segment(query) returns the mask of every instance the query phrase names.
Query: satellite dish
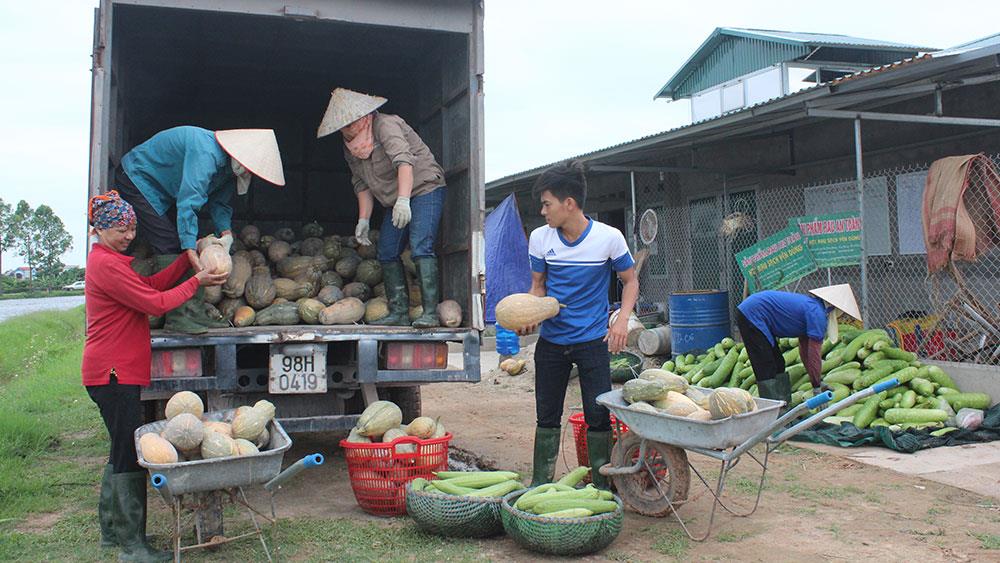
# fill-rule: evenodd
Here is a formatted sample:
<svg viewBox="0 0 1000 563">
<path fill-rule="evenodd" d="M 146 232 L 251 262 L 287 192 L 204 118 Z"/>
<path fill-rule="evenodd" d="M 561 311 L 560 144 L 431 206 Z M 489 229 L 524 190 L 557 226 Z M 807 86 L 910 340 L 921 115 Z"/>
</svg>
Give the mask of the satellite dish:
<svg viewBox="0 0 1000 563">
<path fill-rule="evenodd" d="M 639 226 L 639 237 L 642 243 L 649 246 L 656 238 L 658 229 L 658 215 L 651 209 L 646 209 L 641 216 Z"/>
</svg>

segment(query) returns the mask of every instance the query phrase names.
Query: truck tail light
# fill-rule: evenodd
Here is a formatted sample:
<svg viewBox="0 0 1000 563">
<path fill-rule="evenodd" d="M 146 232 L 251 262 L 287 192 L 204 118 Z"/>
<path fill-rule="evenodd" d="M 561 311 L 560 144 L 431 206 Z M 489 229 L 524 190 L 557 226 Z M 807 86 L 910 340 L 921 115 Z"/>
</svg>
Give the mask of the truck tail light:
<svg viewBox="0 0 1000 563">
<path fill-rule="evenodd" d="M 447 343 L 441 342 L 434 343 L 418 342 L 394 342 L 386 344 L 386 368 L 392 370 L 431 369 L 445 369 L 447 365 L 448 352 Z"/>
<path fill-rule="evenodd" d="M 199 377 L 203 375 L 201 350 L 197 348 L 181 348 L 179 349 L 171 349 L 153 350 L 151 365 L 151 378 L 155 379 L 187 377 Z"/>
</svg>

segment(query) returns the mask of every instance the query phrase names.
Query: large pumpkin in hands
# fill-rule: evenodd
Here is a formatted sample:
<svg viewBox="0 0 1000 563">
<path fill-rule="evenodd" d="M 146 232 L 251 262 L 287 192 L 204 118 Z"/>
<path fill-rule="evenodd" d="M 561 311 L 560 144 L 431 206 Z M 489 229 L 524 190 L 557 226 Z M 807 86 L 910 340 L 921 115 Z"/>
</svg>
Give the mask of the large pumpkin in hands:
<svg viewBox="0 0 1000 563">
<path fill-rule="evenodd" d="M 211 274 L 229 274 L 232 270 L 233 265 L 231 257 L 224 247 L 220 244 L 210 244 L 205 246 L 198 256 L 204 269 L 208 270 Z"/>
<path fill-rule="evenodd" d="M 558 315 L 561 305 L 554 297 L 539 297 L 526 293 L 515 293 L 504 298 L 495 306 L 496 320 L 505 329 L 516 331 L 531 326 Z"/>
</svg>

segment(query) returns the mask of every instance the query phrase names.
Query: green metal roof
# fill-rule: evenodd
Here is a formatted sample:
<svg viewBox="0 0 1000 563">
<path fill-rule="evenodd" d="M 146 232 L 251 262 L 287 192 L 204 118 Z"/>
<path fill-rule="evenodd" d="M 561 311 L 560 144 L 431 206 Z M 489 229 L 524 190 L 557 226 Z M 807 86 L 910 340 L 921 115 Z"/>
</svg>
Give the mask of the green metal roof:
<svg viewBox="0 0 1000 563">
<path fill-rule="evenodd" d="M 713 32 L 660 90 L 654 98 L 670 98 L 675 100 L 688 97 L 695 93 L 744 75 L 780 63 L 795 60 L 817 52 L 816 60 L 872 65 L 886 64 L 933 49 L 911 45 L 831 34 L 820 34 L 722 27 L 716 28 Z"/>
</svg>

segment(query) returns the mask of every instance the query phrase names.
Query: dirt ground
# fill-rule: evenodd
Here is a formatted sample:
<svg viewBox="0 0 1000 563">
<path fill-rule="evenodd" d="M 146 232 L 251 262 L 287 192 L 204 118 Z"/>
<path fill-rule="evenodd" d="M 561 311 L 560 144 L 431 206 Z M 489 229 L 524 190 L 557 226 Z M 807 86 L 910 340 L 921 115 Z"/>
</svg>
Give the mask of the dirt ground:
<svg viewBox="0 0 1000 563">
<path fill-rule="evenodd" d="M 1000 532 L 1000 500 L 970 493 L 953 487 L 797 447 L 793 444 L 771 455 L 765 487 L 758 511 L 745 519 L 718 514 L 712 536 L 706 542 L 687 541 L 674 517 L 648 518 L 627 511 L 623 532 L 609 548 L 582 560 L 650 561 L 681 560 L 797 561 L 808 560 L 849 561 L 1000 561 L 997 536 Z M 520 355 L 529 360 L 527 372 L 513 378 L 496 369 L 497 354 L 484 351 L 482 381 L 477 384 L 437 384 L 423 387 L 424 414 L 440 418 L 454 435 L 452 446 L 478 455 L 486 465 L 530 474 L 534 419 L 533 372 L 529 346 Z M 382 520 L 365 514 L 356 504 L 349 485 L 345 463 L 332 435 L 300 436 L 286 460 L 314 451 L 324 452 L 329 462 L 295 481 L 276 498 L 280 515 Z M 727 495 L 737 507 L 752 507 L 760 467 L 745 457 L 730 475 Z M 690 501 L 679 510 L 697 535 L 707 525 L 711 497 L 693 476 Z M 504 538 L 477 541 L 483 557 L 500 561 L 532 561 L 544 559 Z M 571 431 L 566 422 L 558 474 L 577 465 Z M 718 475 L 715 460 L 690 454 L 695 467 L 711 476 Z M 566 418 L 580 405 L 579 385 L 573 380 L 566 400 Z"/>
</svg>

